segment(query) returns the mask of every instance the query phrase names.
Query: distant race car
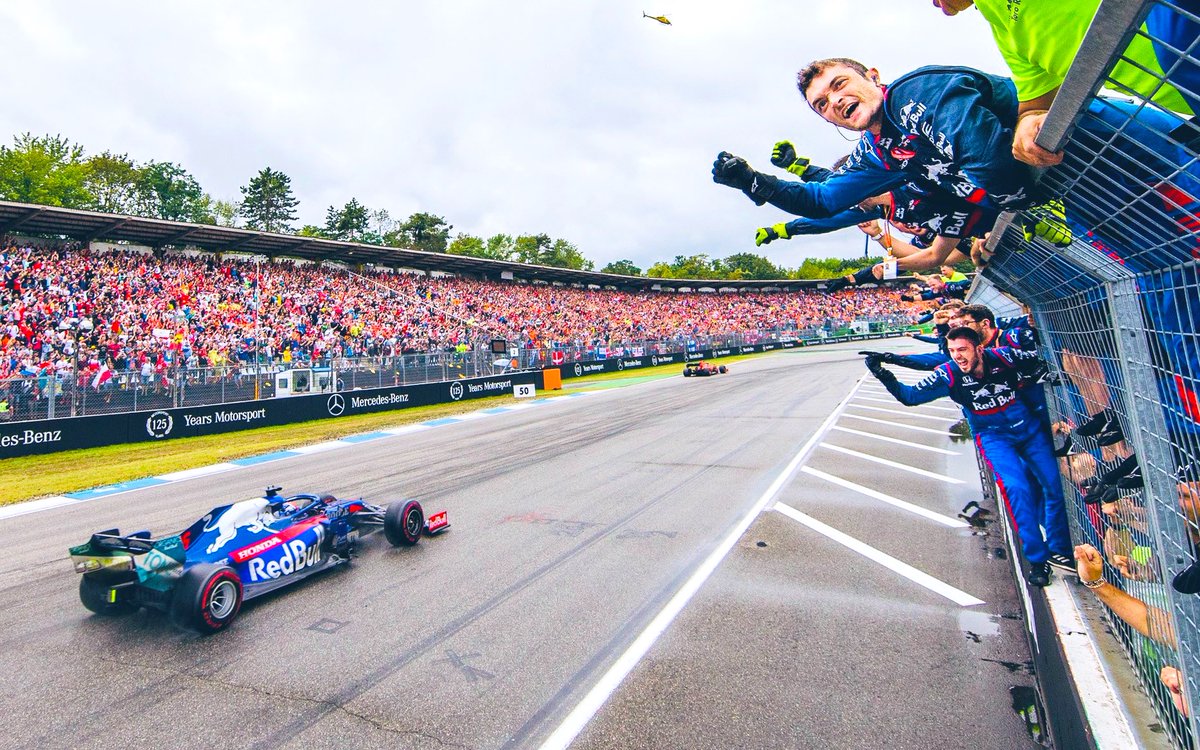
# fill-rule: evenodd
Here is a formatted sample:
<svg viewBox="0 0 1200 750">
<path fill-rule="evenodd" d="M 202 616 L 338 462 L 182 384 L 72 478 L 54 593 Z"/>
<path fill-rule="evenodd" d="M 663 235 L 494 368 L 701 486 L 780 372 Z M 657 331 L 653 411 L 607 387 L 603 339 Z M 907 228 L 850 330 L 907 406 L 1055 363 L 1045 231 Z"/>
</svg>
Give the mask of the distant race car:
<svg viewBox="0 0 1200 750">
<path fill-rule="evenodd" d="M 727 373 L 729 369 L 724 365 L 717 365 L 701 360 L 699 361 L 686 363 L 683 372 L 684 377 L 699 376 L 708 376 Z"/>
<path fill-rule="evenodd" d="M 301 494 L 281 497 L 278 487 L 268 487 L 264 496 L 217 507 L 179 534 L 154 539 L 148 530 L 122 536 L 117 528 L 95 533 L 87 543 L 69 549 L 76 573 L 81 573 L 80 598 L 86 608 L 100 615 L 122 615 L 143 606 L 167 612 L 176 625 L 206 633 L 222 630 L 236 617 L 244 601 L 349 561 L 360 538 L 381 530 L 392 546 L 415 546 L 423 535 L 439 534 L 449 527 L 445 510 L 425 518 L 421 504 L 414 500 L 394 502 L 383 508 L 360 499 L 340 500 L 330 495 Z"/>
</svg>

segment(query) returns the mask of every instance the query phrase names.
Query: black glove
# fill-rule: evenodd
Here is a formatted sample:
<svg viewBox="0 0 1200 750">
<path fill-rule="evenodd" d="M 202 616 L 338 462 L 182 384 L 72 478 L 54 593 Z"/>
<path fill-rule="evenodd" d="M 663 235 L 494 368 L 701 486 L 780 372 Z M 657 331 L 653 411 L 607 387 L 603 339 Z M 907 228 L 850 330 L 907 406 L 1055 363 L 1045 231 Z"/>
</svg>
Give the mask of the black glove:
<svg viewBox="0 0 1200 750">
<path fill-rule="evenodd" d="M 827 291 L 831 293 L 836 292 L 850 285 L 851 282 L 847 281 L 844 277 L 838 277 L 827 280 L 825 285 Z"/>
<path fill-rule="evenodd" d="M 868 370 L 877 377 L 882 373 L 887 371 L 882 366 L 882 356 L 880 353 L 866 352 L 865 363 Z M 859 353 L 864 355 L 864 352 Z"/>
<path fill-rule="evenodd" d="M 722 150 L 714 162 L 712 173 L 714 182 L 739 189 L 758 205 L 763 205 L 774 194 L 777 181 L 772 177 L 757 172 L 743 159 Z"/>
<path fill-rule="evenodd" d="M 860 351 L 857 353 L 867 357 L 874 357 L 878 359 L 878 361 L 886 363 L 891 363 L 896 359 L 896 354 L 892 352 Z"/>
</svg>

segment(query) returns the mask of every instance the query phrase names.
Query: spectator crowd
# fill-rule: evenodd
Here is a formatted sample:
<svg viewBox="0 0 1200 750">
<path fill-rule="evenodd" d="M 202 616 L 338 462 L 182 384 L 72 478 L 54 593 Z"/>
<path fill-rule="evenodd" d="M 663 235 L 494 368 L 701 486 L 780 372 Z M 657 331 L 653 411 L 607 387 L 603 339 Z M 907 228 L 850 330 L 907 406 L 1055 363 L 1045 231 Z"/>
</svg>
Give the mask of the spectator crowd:
<svg viewBox="0 0 1200 750">
<path fill-rule="evenodd" d="M 335 358 L 375 357 L 476 347 L 500 337 L 526 349 L 616 347 L 628 342 L 672 340 L 684 342 L 701 337 L 843 326 L 860 319 L 908 321 L 897 293 L 886 289 L 773 293 L 701 293 L 627 292 L 391 272 L 353 272 L 340 267 L 219 257 L 208 254 L 154 254 L 136 251 L 94 251 L 68 246 L 40 247 L 9 242 L 0 254 L 0 380 L 25 379 L 36 392 L 76 371 L 80 386 L 99 389 L 116 373 L 136 373 L 136 380 L 150 384 L 175 367 L 230 369 L 259 357 L 263 363 L 316 363 Z"/>
</svg>

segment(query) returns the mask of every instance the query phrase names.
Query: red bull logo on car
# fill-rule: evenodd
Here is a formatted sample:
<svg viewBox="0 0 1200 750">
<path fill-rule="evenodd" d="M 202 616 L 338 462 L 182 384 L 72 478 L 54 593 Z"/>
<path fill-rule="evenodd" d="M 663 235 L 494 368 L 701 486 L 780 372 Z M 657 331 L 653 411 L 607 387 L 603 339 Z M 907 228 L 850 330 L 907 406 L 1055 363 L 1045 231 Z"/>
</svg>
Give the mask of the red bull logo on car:
<svg viewBox="0 0 1200 750">
<path fill-rule="evenodd" d="M 250 559 L 245 568 L 250 582 L 260 582 L 272 580 L 297 573 L 320 564 L 322 560 L 320 547 L 324 533 L 322 526 L 314 526 L 307 532 L 289 541 L 275 543 L 266 548 L 266 552 Z M 263 544 L 270 540 L 264 540 Z"/>
</svg>

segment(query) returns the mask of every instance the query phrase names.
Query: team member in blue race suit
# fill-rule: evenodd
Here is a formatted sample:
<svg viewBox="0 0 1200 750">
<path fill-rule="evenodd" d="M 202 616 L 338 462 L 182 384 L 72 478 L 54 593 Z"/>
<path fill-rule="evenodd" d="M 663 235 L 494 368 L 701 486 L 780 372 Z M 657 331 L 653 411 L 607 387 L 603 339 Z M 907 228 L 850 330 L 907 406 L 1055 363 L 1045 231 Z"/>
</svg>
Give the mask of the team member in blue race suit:
<svg viewBox="0 0 1200 750">
<path fill-rule="evenodd" d="M 912 386 L 902 384 L 884 367 L 878 354 L 866 356 L 867 367 L 898 401 L 910 407 L 947 397 L 958 403 L 1007 498 L 1029 568 L 1027 582 L 1037 587 L 1049 585 L 1049 565 L 1074 573 L 1073 550 L 1064 505 L 1064 499 L 1050 435 L 1018 393 L 1023 380 L 1035 378 L 1046 366 L 1035 354 L 1005 347 L 985 350 L 978 332 L 966 327 L 956 327 L 946 335 L 951 361 L 936 368 L 930 376 Z"/>
<path fill-rule="evenodd" d="M 863 133 L 847 165 L 823 181 L 788 182 L 754 171 L 744 160 L 722 151 L 713 166 L 713 181 L 738 188 L 758 203 L 766 202 L 791 213 L 812 218 L 827 218 L 872 197 L 910 183 L 957 198 L 979 211 L 973 234 L 988 230 L 1002 210 L 1027 208 L 1040 202 L 1031 168 L 1011 158 L 1012 135 L 1017 118 L 1017 94 L 1011 80 L 966 67 L 924 67 L 903 76 L 887 87 L 880 82 L 878 71 L 843 57 L 816 61 L 798 73 L 798 87 L 814 111 L 830 123 Z M 942 242 L 952 248 L 955 242 L 948 236 Z"/>
</svg>

